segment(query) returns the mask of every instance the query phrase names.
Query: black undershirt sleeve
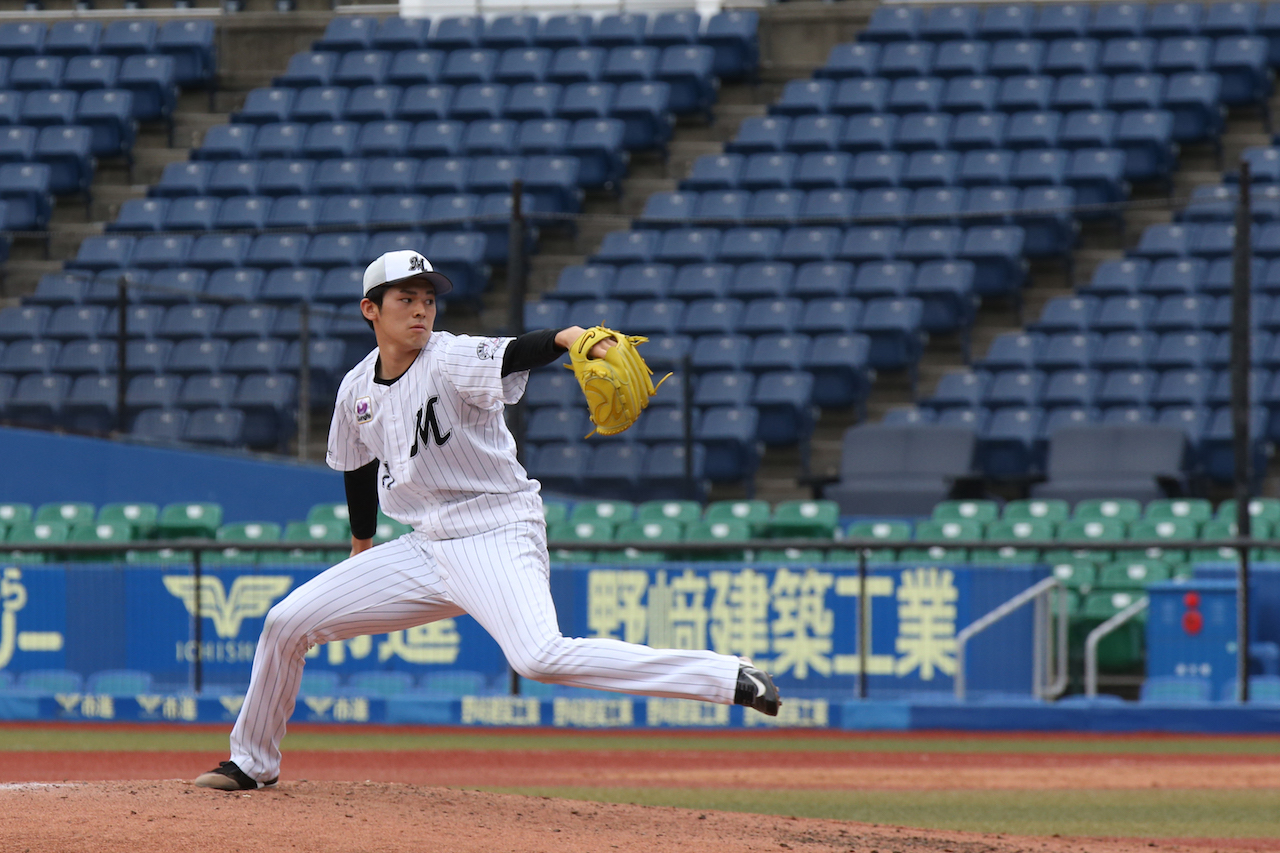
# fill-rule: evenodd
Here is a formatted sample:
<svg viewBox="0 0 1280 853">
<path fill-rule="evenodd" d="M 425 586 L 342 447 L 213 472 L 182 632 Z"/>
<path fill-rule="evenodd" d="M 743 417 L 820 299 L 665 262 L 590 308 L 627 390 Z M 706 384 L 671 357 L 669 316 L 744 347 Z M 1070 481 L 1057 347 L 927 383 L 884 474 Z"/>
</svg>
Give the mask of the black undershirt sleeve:
<svg viewBox="0 0 1280 853">
<path fill-rule="evenodd" d="M 377 477 L 380 464 L 379 460 L 375 460 L 353 471 L 344 472 L 344 482 L 349 514 L 349 522 L 353 538 L 358 539 L 372 539 L 377 529 Z"/>
<path fill-rule="evenodd" d="M 512 373 L 536 368 L 552 363 L 566 351 L 554 343 L 559 330 L 539 330 L 520 335 L 510 342 L 504 352 L 501 376 L 505 377 Z"/>
</svg>

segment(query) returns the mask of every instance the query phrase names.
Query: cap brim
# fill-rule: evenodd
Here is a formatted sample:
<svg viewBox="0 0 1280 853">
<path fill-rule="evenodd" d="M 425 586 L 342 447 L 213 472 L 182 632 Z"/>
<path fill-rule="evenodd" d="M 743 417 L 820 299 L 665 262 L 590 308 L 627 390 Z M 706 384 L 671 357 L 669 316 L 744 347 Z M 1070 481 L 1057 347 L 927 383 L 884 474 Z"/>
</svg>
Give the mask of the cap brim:
<svg viewBox="0 0 1280 853">
<path fill-rule="evenodd" d="M 449 293 L 453 288 L 452 282 L 443 274 L 436 271 L 418 273 L 390 282 L 386 284 L 402 284 L 406 282 L 421 280 L 427 281 L 433 285 L 436 297 Z"/>
</svg>

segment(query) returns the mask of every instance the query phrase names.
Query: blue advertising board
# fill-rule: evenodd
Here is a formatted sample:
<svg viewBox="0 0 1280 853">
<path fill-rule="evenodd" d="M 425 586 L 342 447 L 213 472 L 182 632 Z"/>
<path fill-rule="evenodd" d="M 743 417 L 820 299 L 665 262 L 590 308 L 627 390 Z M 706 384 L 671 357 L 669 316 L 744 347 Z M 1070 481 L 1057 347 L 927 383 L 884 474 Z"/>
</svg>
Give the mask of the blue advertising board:
<svg viewBox="0 0 1280 853">
<path fill-rule="evenodd" d="M 137 706 L 136 719 L 206 717 L 208 706 L 218 719 L 230 713 L 248 680 L 256 641 L 270 607 L 325 566 L 266 562 L 256 565 L 207 567 L 197 582 L 189 565 L 48 564 L 4 567 L 0 583 L 0 669 L 16 675 L 33 670 L 68 669 L 87 677 L 105 670 L 139 670 L 152 674 L 156 696 L 175 694 L 152 708 Z M 856 567 L 844 565 L 785 566 L 732 563 L 669 563 L 656 566 L 576 565 L 553 568 L 550 584 L 564 635 L 612 638 L 663 647 L 702 648 L 748 657 L 772 672 L 802 722 L 804 701 L 853 698 L 859 677 L 859 580 Z M 865 656 L 870 695 L 883 698 L 953 689 L 957 631 L 1047 575 L 1047 570 L 900 565 L 870 569 L 866 583 L 869 643 Z M 430 686 L 447 682 L 449 673 L 473 676 L 462 693 L 492 696 L 505 691 L 510 677 L 500 647 L 468 616 L 403 631 L 318 645 L 307 651 L 307 674 L 330 672 L 336 685 L 369 670 L 405 671 L 424 687 L 417 709 L 398 706 L 387 712 L 383 697 L 353 697 L 348 683 L 318 713 L 304 701 L 297 706 L 303 718 L 372 721 L 371 713 L 400 720 L 468 717 L 465 705 L 433 706 Z M 1029 694 L 1031 682 L 1032 617 L 1028 607 L 979 636 L 969 645 L 968 684 L 973 691 Z M 198 645 L 206 697 L 178 697 L 192 682 L 197 645 L 194 618 L 198 602 L 201 615 Z M 696 713 L 671 710 L 672 718 L 698 723 Z M 558 689 L 556 702 L 582 694 Z M 506 704 L 494 714 L 512 712 Z"/>
</svg>

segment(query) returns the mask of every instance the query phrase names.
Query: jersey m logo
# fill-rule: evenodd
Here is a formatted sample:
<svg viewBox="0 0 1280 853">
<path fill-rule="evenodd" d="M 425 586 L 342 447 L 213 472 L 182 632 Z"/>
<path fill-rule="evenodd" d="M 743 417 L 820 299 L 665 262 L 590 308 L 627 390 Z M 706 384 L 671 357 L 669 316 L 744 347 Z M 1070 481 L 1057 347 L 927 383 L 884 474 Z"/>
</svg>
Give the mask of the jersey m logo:
<svg viewBox="0 0 1280 853">
<path fill-rule="evenodd" d="M 435 411 L 435 406 L 438 400 L 438 396 L 432 396 L 428 401 L 425 406 L 419 409 L 416 415 L 416 432 L 415 439 L 409 454 L 410 458 L 416 457 L 419 450 L 419 441 L 425 449 L 427 439 L 433 440 L 436 446 L 441 446 L 447 442 L 451 436 L 452 430 L 442 433 Z"/>
</svg>

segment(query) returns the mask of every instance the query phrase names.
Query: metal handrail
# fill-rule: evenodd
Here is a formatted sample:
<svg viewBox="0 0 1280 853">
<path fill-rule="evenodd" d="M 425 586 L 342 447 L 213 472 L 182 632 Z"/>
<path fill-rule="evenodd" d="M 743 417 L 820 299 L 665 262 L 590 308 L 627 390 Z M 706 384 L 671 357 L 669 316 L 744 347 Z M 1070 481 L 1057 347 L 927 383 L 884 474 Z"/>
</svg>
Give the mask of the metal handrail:
<svg viewBox="0 0 1280 853">
<path fill-rule="evenodd" d="M 1010 599 L 958 632 L 955 639 L 956 645 L 954 688 L 957 700 L 964 700 L 966 688 L 965 668 L 965 654 L 967 643 L 972 637 L 1053 589 L 1062 587 L 1062 582 L 1053 576 L 1042 580 Z M 1040 635 L 1041 625 L 1035 624 L 1037 650 L 1033 657 L 1034 687 L 1038 696 L 1043 697 L 1046 685 L 1041 684 L 1043 662 Z M 1065 649 L 1058 649 L 1059 656 L 1065 658 Z"/>
<path fill-rule="evenodd" d="M 1097 648 L 1103 638 L 1114 631 L 1146 609 L 1149 604 L 1148 598 L 1144 596 L 1105 621 L 1087 635 L 1085 645 L 1085 695 L 1091 698 L 1097 696 L 1098 676 Z"/>
</svg>

